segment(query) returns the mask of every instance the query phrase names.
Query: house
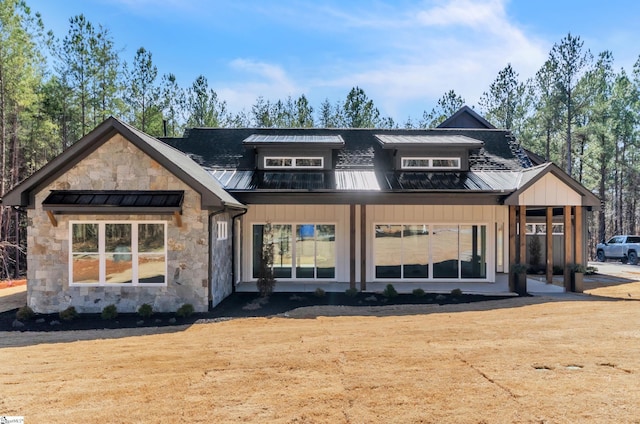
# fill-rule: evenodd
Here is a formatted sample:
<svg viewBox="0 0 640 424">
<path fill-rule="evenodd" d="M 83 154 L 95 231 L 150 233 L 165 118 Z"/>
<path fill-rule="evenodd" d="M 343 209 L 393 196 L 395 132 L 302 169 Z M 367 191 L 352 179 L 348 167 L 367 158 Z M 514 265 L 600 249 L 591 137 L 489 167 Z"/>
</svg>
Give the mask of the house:
<svg viewBox="0 0 640 424">
<path fill-rule="evenodd" d="M 112 117 L 6 195 L 2 203 L 28 211 L 28 304 L 38 312 L 55 312 L 72 305 L 82 312 L 96 312 L 112 302 L 122 311 L 133 311 L 144 302 L 161 311 L 175 311 L 181 304 L 190 303 L 200 312 L 214 306 L 233 291 L 255 291 L 264 240 L 274 242 L 274 270 L 277 291 L 343 291 L 351 287 L 363 291 L 379 291 L 391 282 L 399 292 L 420 288 L 429 292 L 449 292 L 456 287 L 465 292 L 494 294 L 526 291 L 523 282 L 509 276 L 510 263 L 527 263 L 527 232 L 534 228 L 538 235 L 561 231 L 560 244 L 547 236 L 544 248 L 548 280 L 554 264 L 565 268 L 565 289 L 581 291 L 571 285 L 570 264 L 587 262 L 584 229 L 588 212 L 601 204 L 593 194 L 551 163 L 534 164 L 509 131 L 497 129 L 467 106 L 462 108 L 436 129 L 410 130 L 355 129 L 250 129 L 192 128 L 180 138 L 155 139 Z"/>
</svg>

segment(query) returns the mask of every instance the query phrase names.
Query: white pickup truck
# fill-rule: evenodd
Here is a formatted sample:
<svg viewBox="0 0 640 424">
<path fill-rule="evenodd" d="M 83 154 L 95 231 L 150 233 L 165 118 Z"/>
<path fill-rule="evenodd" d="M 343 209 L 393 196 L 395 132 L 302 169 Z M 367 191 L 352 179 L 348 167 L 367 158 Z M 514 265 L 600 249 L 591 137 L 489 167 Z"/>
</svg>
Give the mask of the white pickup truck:
<svg viewBox="0 0 640 424">
<path fill-rule="evenodd" d="M 620 260 L 624 263 L 628 263 L 634 265 L 638 264 L 638 256 L 640 253 L 640 236 L 636 235 L 615 235 L 606 242 L 597 244 L 596 251 L 597 260 L 603 262 L 609 259 L 613 259 Z"/>
</svg>

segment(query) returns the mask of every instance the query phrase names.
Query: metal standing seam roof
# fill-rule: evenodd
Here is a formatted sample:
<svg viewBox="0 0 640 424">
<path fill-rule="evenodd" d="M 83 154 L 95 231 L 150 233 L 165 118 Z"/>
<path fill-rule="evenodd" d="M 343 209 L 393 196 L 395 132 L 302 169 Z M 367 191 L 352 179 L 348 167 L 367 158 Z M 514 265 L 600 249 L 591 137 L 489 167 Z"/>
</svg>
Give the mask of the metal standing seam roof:
<svg viewBox="0 0 640 424">
<path fill-rule="evenodd" d="M 403 145 L 420 146 L 446 146 L 473 147 L 480 147 L 484 145 L 483 141 L 460 135 L 401 135 L 375 134 L 375 136 L 383 147 Z"/>
<path fill-rule="evenodd" d="M 167 191 L 115 190 L 53 190 L 42 202 L 43 209 L 61 212 L 85 212 L 89 210 L 100 210 L 117 212 L 118 209 L 128 209 L 143 210 L 147 212 L 156 212 L 177 211 L 181 209 L 184 198 L 184 191 L 180 190 Z"/>
<path fill-rule="evenodd" d="M 521 172 L 501 171 L 469 172 L 442 172 L 392 171 L 377 173 L 373 170 L 298 171 L 209 170 L 225 189 L 230 191 L 279 190 L 307 191 L 320 190 L 340 192 L 347 191 L 447 191 L 503 192 L 508 193 L 516 190 L 521 178 Z"/>
<path fill-rule="evenodd" d="M 248 145 L 266 144 L 270 145 L 279 144 L 300 144 L 309 145 L 316 144 L 321 145 L 344 146 L 344 141 L 340 135 L 298 135 L 276 134 L 269 135 L 265 134 L 253 134 L 248 137 L 241 143 Z"/>
</svg>

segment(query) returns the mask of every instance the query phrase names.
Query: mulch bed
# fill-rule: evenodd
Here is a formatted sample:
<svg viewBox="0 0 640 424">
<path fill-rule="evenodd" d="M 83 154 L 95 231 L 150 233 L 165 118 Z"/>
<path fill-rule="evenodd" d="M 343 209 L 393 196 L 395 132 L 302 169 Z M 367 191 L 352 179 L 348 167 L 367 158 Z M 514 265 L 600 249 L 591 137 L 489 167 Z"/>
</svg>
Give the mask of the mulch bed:
<svg viewBox="0 0 640 424">
<path fill-rule="evenodd" d="M 249 317 L 266 317 L 279 315 L 296 308 L 322 305 L 341 306 L 375 306 L 413 304 L 454 304 L 503 299 L 510 297 L 491 296 L 464 294 L 460 295 L 442 294 L 427 294 L 420 296 L 409 294 L 401 294 L 395 297 L 387 298 L 380 294 L 360 293 L 354 296 L 349 296 L 344 293 L 327 293 L 323 296 L 317 296 L 313 293 L 274 293 L 267 299 L 260 298 L 256 293 L 234 293 L 208 313 L 196 313 L 188 317 L 176 317 L 175 313 L 156 313 L 144 320 L 136 314 L 122 313 L 112 320 L 103 320 L 100 314 L 81 314 L 72 321 L 64 321 L 56 314 L 38 314 L 30 320 L 21 321 L 23 326 L 14 326 L 17 309 L 0 313 L 0 331 L 56 331 L 158 327 L 192 324 L 199 320 L 220 320 Z"/>
</svg>

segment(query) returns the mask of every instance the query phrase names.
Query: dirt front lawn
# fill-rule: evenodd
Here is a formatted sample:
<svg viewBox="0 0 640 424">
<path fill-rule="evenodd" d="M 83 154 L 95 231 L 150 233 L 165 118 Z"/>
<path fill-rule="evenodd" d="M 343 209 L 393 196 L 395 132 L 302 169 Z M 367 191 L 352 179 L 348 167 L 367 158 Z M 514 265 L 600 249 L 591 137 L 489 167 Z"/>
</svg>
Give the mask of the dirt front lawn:
<svg viewBox="0 0 640 424">
<path fill-rule="evenodd" d="M 289 317 L 240 319 L 178 327 L 36 333 L 0 332 L 0 415 L 19 415 L 30 423 L 232 423 L 237 422 L 276 423 L 640 423 L 640 301 L 573 294 L 566 298 L 534 297 L 446 306 L 428 305 L 389 306 L 373 308 L 321 307 L 304 308 L 290 312 Z M 638 283 L 630 283 L 627 291 L 637 290 Z"/>
</svg>

